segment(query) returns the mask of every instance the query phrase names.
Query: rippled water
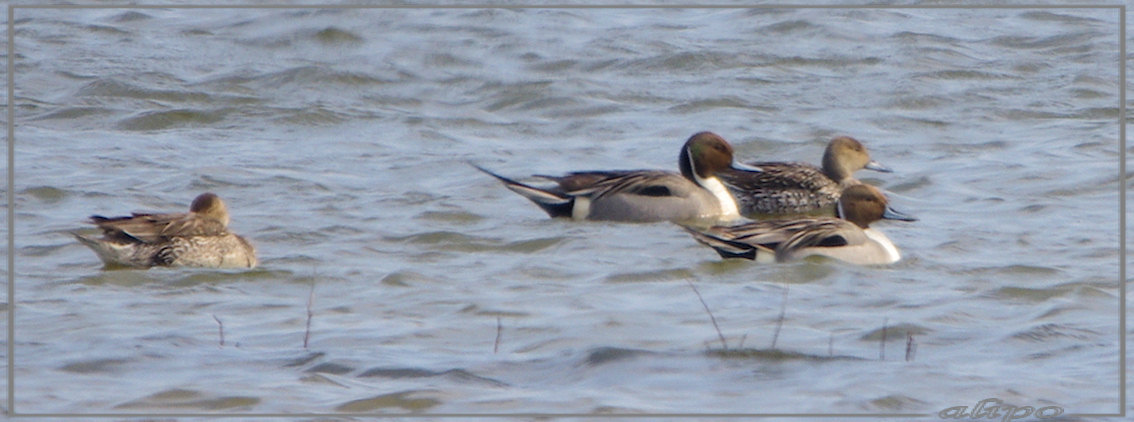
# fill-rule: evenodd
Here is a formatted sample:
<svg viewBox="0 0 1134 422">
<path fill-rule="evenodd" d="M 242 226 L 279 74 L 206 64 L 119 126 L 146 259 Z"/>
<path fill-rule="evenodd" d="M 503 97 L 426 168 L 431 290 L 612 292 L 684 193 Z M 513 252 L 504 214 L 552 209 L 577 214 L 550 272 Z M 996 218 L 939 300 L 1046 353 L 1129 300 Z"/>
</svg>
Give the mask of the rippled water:
<svg viewBox="0 0 1134 422">
<path fill-rule="evenodd" d="M 928 415 L 995 397 L 1017 406 L 1059 406 L 1069 414 L 1118 412 L 1118 56 L 1118 12 L 1104 9 L 784 9 L 199 10 L 174 9 L 18 10 L 16 16 L 15 271 L 15 411 L 22 413 L 278 413 L 904 413 Z M 828 138 L 839 133 L 856 136 L 895 174 L 859 173 L 859 177 L 888 191 L 895 207 L 922 220 L 879 225 L 904 250 L 904 261 L 882 269 L 819 261 L 774 265 L 723 261 L 671 224 L 584 223 L 554 220 L 465 163 L 470 160 L 511 176 L 585 169 L 674 168 L 680 143 L 698 130 L 713 130 L 733 142 L 741 159 L 817 161 Z M 96 257 L 69 236 L 91 214 L 181 210 L 202 191 L 217 192 L 230 204 L 234 229 L 257 244 L 263 266 L 251 271 L 103 270 Z"/>
</svg>

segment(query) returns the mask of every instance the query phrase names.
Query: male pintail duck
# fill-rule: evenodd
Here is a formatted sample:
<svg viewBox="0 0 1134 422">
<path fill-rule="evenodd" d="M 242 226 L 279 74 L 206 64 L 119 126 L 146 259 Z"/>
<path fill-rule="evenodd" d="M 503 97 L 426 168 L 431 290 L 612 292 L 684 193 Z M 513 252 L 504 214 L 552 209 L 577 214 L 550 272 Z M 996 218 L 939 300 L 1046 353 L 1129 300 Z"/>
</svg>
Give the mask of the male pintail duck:
<svg viewBox="0 0 1134 422">
<path fill-rule="evenodd" d="M 883 219 L 912 221 L 916 219 L 893 210 L 888 205 L 885 196 L 875 187 L 864 184 L 849 186 L 843 191 L 837 209 L 843 219 L 831 217 L 818 217 L 759 221 L 733 226 L 716 226 L 703 231 L 690 227 L 685 227 L 698 241 L 713 248 L 724 258 L 747 258 L 758 262 L 789 261 L 815 255 L 829 257 L 860 265 L 874 265 L 894 263 L 900 259 L 900 254 L 896 246 L 881 232 L 869 227 L 870 223 Z"/>
<path fill-rule="evenodd" d="M 810 164 L 795 162 L 757 162 L 748 164 L 760 168 L 762 172 L 741 174 L 730 172 L 720 174 L 722 180 L 734 194 L 739 204 L 741 214 L 750 217 L 762 217 L 770 215 L 801 214 L 834 215 L 834 208 L 843 189 L 847 186 L 860 183 L 852 174 L 863 168 L 883 172 L 893 171 L 873 160 L 861 142 L 848 136 L 839 136 L 830 141 L 823 156 L 821 169 Z"/>
<path fill-rule="evenodd" d="M 100 239 L 73 233 L 77 239 L 96 253 L 105 264 L 146 268 L 156 266 L 206 267 L 213 268 L 254 268 L 258 263 L 253 246 L 244 238 L 228 231 L 229 216 L 226 206 L 216 194 L 204 193 L 195 198 L 188 213 L 155 214 L 151 213 L 134 213 L 130 216 L 108 218 L 96 215 L 90 217 L 89 222 L 100 228 L 104 234 Z"/>
<path fill-rule="evenodd" d="M 486 169 L 476 166 L 480 170 L 502 181 L 507 188 L 527 198 L 539 206 L 552 217 L 568 217 L 577 220 L 598 220 L 632 222 L 727 220 L 739 218 L 737 203 L 716 175 L 724 171 L 745 173 L 758 170 L 734 167 L 732 146 L 721 137 L 711 132 L 699 132 L 690 137 L 682 148 L 679 157 L 680 174 L 657 170 L 601 171 L 573 172 L 561 177 L 541 175 L 533 176 L 556 182 L 556 187 L 545 189 L 530 186 L 496 174 Z"/>
</svg>

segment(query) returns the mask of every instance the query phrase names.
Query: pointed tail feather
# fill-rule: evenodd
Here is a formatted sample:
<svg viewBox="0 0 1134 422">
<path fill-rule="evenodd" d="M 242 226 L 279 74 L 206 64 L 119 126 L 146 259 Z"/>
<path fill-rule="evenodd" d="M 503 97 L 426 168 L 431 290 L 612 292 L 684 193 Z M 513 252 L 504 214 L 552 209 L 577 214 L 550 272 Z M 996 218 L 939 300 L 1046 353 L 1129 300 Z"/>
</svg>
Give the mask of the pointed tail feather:
<svg viewBox="0 0 1134 422">
<path fill-rule="evenodd" d="M 71 235 L 82 244 L 93 250 L 97 250 L 99 243 L 98 241 L 76 232 L 69 232 L 70 236 Z"/>
<path fill-rule="evenodd" d="M 711 234 L 703 232 L 687 226 L 681 226 L 688 232 L 699 242 L 714 249 L 723 259 L 738 258 L 742 258 L 752 260 L 756 260 L 758 248 L 741 242 L 721 238 Z"/>
<path fill-rule="evenodd" d="M 68 232 L 82 244 L 93 251 L 105 265 L 128 265 L 121 259 L 124 253 L 121 249 L 116 249 L 113 244 L 75 232 Z"/>
<path fill-rule="evenodd" d="M 551 217 L 572 217 L 572 213 L 574 205 L 574 197 L 560 193 L 534 187 L 497 174 L 469 161 L 469 164 L 481 171 L 499 180 L 510 190 L 528 199 L 540 207 Z"/>
</svg>

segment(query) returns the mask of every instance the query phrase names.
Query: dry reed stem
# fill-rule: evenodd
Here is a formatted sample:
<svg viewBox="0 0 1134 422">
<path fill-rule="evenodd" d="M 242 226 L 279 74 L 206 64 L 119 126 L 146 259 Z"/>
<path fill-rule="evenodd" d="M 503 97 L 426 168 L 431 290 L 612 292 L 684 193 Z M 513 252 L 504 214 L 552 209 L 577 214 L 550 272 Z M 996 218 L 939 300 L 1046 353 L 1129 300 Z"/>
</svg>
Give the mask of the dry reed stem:
<svg viewBox="0 0 1134 422">
<path fill-rule="evenodd" d="M 912 361 L 916 352 L 917 345 L 911 332 L 907 332 L 907 338 L 905 360 L 908 362 Z"/>
<path fill-rule="evenodd" d="M 690 280 L 686 279 L 687 284 L 691 287 L 710 318 L 711 322 L 715 329 L 722 344 L 723 349 L 727 351 L 728 347 L 727 342 L 720 329 L 715 317 L 701 295 L 696 287 Z"/>
<path fill-rule="evenodd" d="M 885 360 L 885 346 L 887 338 L 888 318 L 884 318 L 884 323 L 883 323 L 881 339 L 880 338 L 879 360 Z"/>
<path fill-rule="evenodd" d="M 498 352 L 501 341 L 502 335 L 502 324 L 501 319 L 498 315 L 495 322 L 497 322 L 496 329 L 496 335 L 494 343 L 493 353 L 495 354 Z"/>
<path fill-rule="evenodd" d="M 311 325 L 313 317 L 313 303 L 315 287 L 314 281 L 312 281 L 308 299 L 306 305 L 306 316 L 307 314 L 305 332 L 303 340 L 303 348 L 308 350 L 311 329 Z"/>
<path fill-rule="evenodd" d="M 782 326 L 785 318 L 786 308 L 786 303 L 790 285 L 785 284 L 785 288 L 783 292 L 780 311 L 777 318 L 777 322 L 772 341 L 771 348 L 775 349 Z"/>
<path fill-rule="evenodd" d="M 224 331 L 223 324 L 219 318 L 214 314 L 212 316 L 218 325 L 219 342 L 219 346 L 224 347 Z"/>
</svg>

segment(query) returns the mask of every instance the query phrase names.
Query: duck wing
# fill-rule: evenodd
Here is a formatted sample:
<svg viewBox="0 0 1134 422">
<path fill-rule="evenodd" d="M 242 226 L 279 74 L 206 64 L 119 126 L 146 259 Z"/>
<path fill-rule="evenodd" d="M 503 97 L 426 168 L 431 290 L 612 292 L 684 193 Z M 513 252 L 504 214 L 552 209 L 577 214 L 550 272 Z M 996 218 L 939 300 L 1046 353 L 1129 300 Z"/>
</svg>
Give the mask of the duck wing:
<svg viewBox="0 0 1134 422">
<path fill-rule="evenodd" d="M 728 188 L 733 192 L 746 214 L 783 214 L 806 213 L 816 209 L 831 206 L 836 202 L 841 192 L 839 185 L 829 178 L 818 168 L 807 163 L 766 162 L 749 164 L 761 168 L 762 172 L 722 171 L 716 174 Z"/>
<path fill-rule="evenodd" d="M 744 258 L 755 260 L 759 254 L 770 254 L 777 250 L 785 242 L 789 241 L 797 233 L 804 230 L 818 219 L 813 218 L 790 220 L 770 220 L 750 222 L 745 224 L 730 226 L 715 226 L 703 231 L 689 226 L 682 226 L 698 241 L 713 248 L 724 258 Z"/>
<path fill-rule="evenodd" d="M 658 170 L 626 170 L 628 171 L 574 172 L 561 177 L 539 176 L 540 177 L 556 181 L 565 194 L 573 196 L 586 196 L 596 200 L 603 197 L 618 194 L 625 194 L 658 197 L 688 197 L 692 195 L 697 186 L 683 177 L 675 173 Z"/>
<path fill-rule="evenodd" d="M 820 169 L 807 163 L 787 162 L 755 162 L 748 165 L 760 168 L 760 172 L 748 171 L 727 170 L 716 173 L 718 177 L 728 185 L 747 191 L 781 190 L 788 189 L 816 190 L 833 183 Z"/>
<path fill-rule="evenodd" d="M 202 218 L 194 213 L 174 213 L 164 214 L 134 213 L 130 216 L 120 217 L 113 217 L 91 216 L 90 221 L 104 231 L 106 236 L 131 239 L 147 243 L 154 243 L 172 237 L 203 236 L 224 235 L 227 231 L 222 222 L 214 219 Z"/>
<path fill-rule="evenodd" d="M 861 228 L 848 221 L 834 218 L 824 218 L 816 219 L 801 229 L 795 232 L 787 239 L 776 247 L 776 254 L 778 259 L 789 259 L 797 255 L 803 250 L 811 248 L 835 248 L 862 245 L 869 240 Z"/>
</svg>

